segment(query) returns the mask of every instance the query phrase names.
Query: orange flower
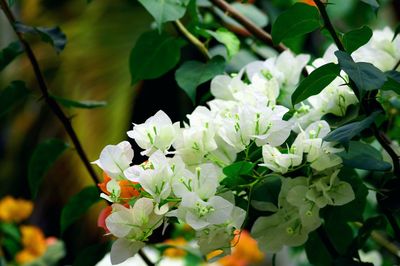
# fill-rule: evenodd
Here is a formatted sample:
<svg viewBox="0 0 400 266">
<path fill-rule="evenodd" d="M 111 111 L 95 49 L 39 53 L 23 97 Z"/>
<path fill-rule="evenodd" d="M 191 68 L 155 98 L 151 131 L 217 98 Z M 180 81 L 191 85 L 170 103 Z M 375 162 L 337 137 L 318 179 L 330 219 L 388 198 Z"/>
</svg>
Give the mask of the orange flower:
<svg viewBox="0 0 400 266">
<path fill-rule="evenodd" d="M 302 0 L 298 1 L 312 6 L 316 6 L 315 2 L 312 0 Z"/>
<path fill-rule="evenodd" d="M 10 222 L 20 222 L 24 220 L 30 216 L 32 212 L 33 208 L 33 203 L 30 201 L 25 200 L 21 199 L 15 199 L 11 196 L 7 196 L 1 200 L 0 203 L 0 219 L 1 221 Z"/>
<path fill-rule="evenodd" d="M 107 206 L 100 212 L 97 223 L 98 227 L 100 227 L 104 229 L 106 233 L 109 233 L 109 231 L 107 227 L 105 222 L 106 218 L 110 215 L 112 211 L 112 207 L 111 206 Z"/>
<path fill-rule="evenodd" d="M 47 248 L 47 245 L 45 237 L 42 231 L 38 227 L 34 226 L 21 226 L 20 228 L 22 236 L 22 240 L 23 250 L 17 253 L 16 257 L 16 261 L 20 264 L 28 263 L 33 261 L 37 258 L 42 256 L 45 252 Z"/>
<path fill-rule="evenodd" d="M 122 181 L 118 181 L 121 190 L 120 197 L 124 203 L 128 201 L 132 198 L 138 197 L 141 193 L 136 189 L 134 185 L 138 183 L 136 183 L 128 180 L 120 180 Z M 111 193 L 107 191 L 107 183 L 112 180 L 111 179 L 104 171 L 103 176 L 104 178 L 102 183 L 98 184 L 98 186 L 102 192 L 103 192 L 108 195 Z"/>
<path fill-rule="evenodd" d="M 168 248 L 164 251 L 164 255 L 170 257 L 176 258 L 179 257 L 183 257 L 186 255 L 186 251 L 178 247 L 183 247 L 185 246 L 187 242 L 183 237 L 178 237 L 180 238 L 173 239 L 169 239 L 164 242 L 165 244 L 172 245 L 177 247 L 179 248 Z"/>
<path fill-rule="evenodd" d="M 221 265 L 226 266 L 246 266 L 250 264 L 256 264 L 262 262 L 264 255 L 258 248 L 256 240 L 253 239 L 248 232 L 242 231 L 241 233 L 237 233 L 235 237 L 232 241 L 232 245 L 234 245 L 234 248 L 232 254 L 224 257 L 218 261 Z"/>
</svg>

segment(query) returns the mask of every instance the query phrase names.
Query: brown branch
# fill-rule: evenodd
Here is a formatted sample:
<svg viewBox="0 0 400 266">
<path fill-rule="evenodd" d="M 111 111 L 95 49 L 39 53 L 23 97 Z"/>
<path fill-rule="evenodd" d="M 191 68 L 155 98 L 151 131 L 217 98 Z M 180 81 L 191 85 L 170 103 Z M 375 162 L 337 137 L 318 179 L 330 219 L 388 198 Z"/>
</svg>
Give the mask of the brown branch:
<svg viewBox="0 0 400 266">
<path fill-rule="evenodd" d="M 239 12 L 233 8 L 230 4 L 223 0 L 210 0 L 213 4 L 223 11 L 224 11 L 226 15 L 230 16 L 240 24 L 254 36 L 261 41 L 270 46 L 280 53 L 285 51 L 289 49 L 285 45 L 281 43 L 277 45 L 273 43 L 272 36 L 261 28 L 256 25 L 250 20 L 244 16 Z M 308 75 L 306 68 L 303 68 L 302 73 L 303 77 L 307 77 Z"/>
<path fill-rule="evenodd" d="M 20 42 L 21 42 L 30 62 L 32 67 L 40 89 L 43 98 L 49 107 L 61 122 L 74 145 L 77 152 L 80 158 L 92 179 L 96 184 L 100 182 L 89 160 L 71 123 L 69 119 L 62 110 L 58 103 L 50 96 L 48 88 L 46 82 L 42 73 L 37 59 L 29 43 L 25 39 L 23 35 L 16 29 L 15 24 L 17 22 L 14 16 L 5 0 L 0 0 L 0 5 L 3 11 L 11 25 Z M 154 266 L 155 264 L 151 262 L 148 258 L 143 252 L 139 251 L 139 256 L 150 266 Z"/>
<path fill-rule="evenodd" d="M 272 39 L 271 35 L 256 25 L 232 7 L 230 4 L 223 0 L 210 0 L 213 4 L 223 11 L 229 16 L 230 16 L 234 19 L 250 32 L 253 35 L 268 45 L 274 48 L 276 51 L 281 52 L 287 50 L 287 47 L 282 44 L 275 45 L 272 40 Z"/>
</svg>

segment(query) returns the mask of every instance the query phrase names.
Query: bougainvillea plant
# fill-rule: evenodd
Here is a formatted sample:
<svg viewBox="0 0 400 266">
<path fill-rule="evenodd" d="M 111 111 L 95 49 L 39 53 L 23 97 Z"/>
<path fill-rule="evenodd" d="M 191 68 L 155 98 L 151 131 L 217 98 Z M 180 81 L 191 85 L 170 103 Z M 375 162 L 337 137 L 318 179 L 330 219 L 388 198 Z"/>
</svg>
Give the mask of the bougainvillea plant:
<svg viewBox="0 0 400 266">
<path fill-rule="evenodd" d="M 58 29 L 34 28 L 16 22 L 5 1 L 1 3 L 36 71 L 44 98 L 64 125 L 86 167 L 101 191 L 100 197 L 110 204 L 100 215 L 99 224 L 116 239 L 111 248 L 111 263 L 117 264 L 139 253 L 149 265 L 153 264 L 140 249 L 151 244 L 148 239 L 155 232 L 161 234 L 174 224 L 185 224 L 194 230 L 195 253 L 199 258 L 215 260 L 230 253 L 232 241 L 244 229 L 248 230 L 263 252 L 272 255 L 286 246 L 304 248 L 310 263 L 316 265 L 370 265 L 361 260 L 359 250 L 384 249 L 394 254 L 389 261 L 398 259 L 399 250 L 391 241 L 400 241 L 400 231 L 397 218 L 400 187 L 399 133 L 400 85 L 400 38 L 396 36 L 400 30 L 387 27 L 373 31 L 367 25 L 341 34 L 334 26 L 328 13 L 331 2 L 319 0 L 295 2 L 275 18 L 269 35 L 264 29 L 269 23 L 268 18 L 250 1 L 228 3 L 222 0 L 138 0 L 155 19 L 154 29 L 141 35 L 131 53 L 130 68 L 132 83 L 160 77 L 176 67 L 175 76 L 177 85 L 183 89 L 196 107 L 185 121 L 172 121 L 162 109 L 140 124 L 135 123 L 127 135 L 141 150 L 140 155 L 135 155 L 129 141 L 123 140 L 118 144 L 106 146 L 94 163 L 105 173 L 102 183 L 96 176 L 71 125 L 58 104 L 76 107 L 92 108 L 102 104 L 94 102 L 75 102 L 49 95 L 33 53 L 23 36 L 28 33 L 43 36 L 61 52 L 66 37 Z M 302 36 L 317 32 L 328 40 L 322 57 L 317 58 L 305 53 L 296 53 L 283 44 Z M 62 231 L 76 220 L 79 215 L 70 216 L 83 200 L 93 203 L 98 200 L 98 190 L 95 186 L 87 188 L 71 199 L 63 211 Z M 38 148 L 53 151 L 49 156 L 53 161 L 67 146 L 53 139 Z M 181 53 L 182 47 L 192 47 L 204 61 L 185 61 Z M 380 7 L 376 0 L 361 0 L 362 4 L 370 7 L 373 14 Z M 15 44 L 6 49 L 15 56 L 21 53 L 21 47 Z M 196 89 L 204 83 L 210 93 L 203 95 Z M 132 164 L 133 156 L 145 156 L 141 164 Z M 23 92 L 23 84 L 16 82 L 8 88 L 18 87 Z M 40 182 L 34 181 L 31 186 L 35 194 Z M 86 204 L 79 213 L 83 213 L 91 204 Z"/>
</svg>

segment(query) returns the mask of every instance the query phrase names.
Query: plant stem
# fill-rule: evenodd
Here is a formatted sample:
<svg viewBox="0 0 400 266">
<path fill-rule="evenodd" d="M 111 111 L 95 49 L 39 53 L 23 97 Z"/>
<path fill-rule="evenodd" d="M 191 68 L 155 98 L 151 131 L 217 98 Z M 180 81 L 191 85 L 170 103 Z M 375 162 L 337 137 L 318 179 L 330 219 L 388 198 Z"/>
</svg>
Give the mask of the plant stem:
<svg viewBox="0 0 400 266">
<path fill-rule="evenodd" d="M 80 158 L 92 179 L 96 184 L 100 182 L 91 164 L 69 119 L 62 110 L 58 103 L 52 98 L 49 92 L 46 82 L 42 73 L 37 59 L 29 43 L 25 39 L 21 33 L 16 29 L 15 24 L 17 22 L 14 16 L 5 0 L 0 0 L 0 5 L 2 9 L 13 29 L 19 40 L 22 44 L 32 67 L 40 89 L 43 97 L 48 106 L 61 122 L 74 145 L 77 152 Z M 146 263 L 150 266 L 154 265 L 147 257 L 143 252 L 139 251 L 139 254 Z"/>
<path fill-rule="evenodd" d="M 320 239 L 324 244 L 327 250 L 333 259 L 337 258 L 340 255 L 331 241 L 325 230 L 325 229 L 322 224 L 316 231 Z"/>
<path fill-rule="evenodd" d="M 12 27 L 19 40 L 22 44 L 27 55 L 34 72 L 36 78 L 43 97 L 48 106 L 57 117 L 63 125 L 67 133 L 70 137 L 80 158 L 91 177 L 95 183 L 100 183 L 100 182 L 85 153 L 74 129 L 73 128 L 69 119 L 62 110 L 58 103 L 50 96 L 48 88 L 38 62 L 29 43 L 25 40 L 22 34 L 18 32 L 15 26 L 16 20 L 14 16 L 8 6 L 5 0 L 1 0 L 0 3 L 1 7 Z"/>
<path fill-rule="evenodd" d="M 381 145 L 384 150 L 388 153 L 392 160 L 393 164 L 393 171 L 394 175 L 400 178 L 400 158 L 390 145 L 391 145 L 391 140 L 386 136 L 385 132 L 379 130 L 377 126 L 373 122 L 372 129 L 375 137 Z M 325 26 L 329 31 L 339 50 L 346 52 L 346 51 L 335 30 L 326 11 L 326 7 L 324 3 L 321 2 L 321 0 L 314 0 L 319 10 Z M 386 210 L 384 206 L 381 207 L 384 209 L 384 213 L 392 227 L 395 233 L 396 239 L 400 242 L 400 228 L 397 223 L 392 213 Z M 360 90 L 354 82 L 354 81 L 350 79 L 349 85 L 353 90 L 358 97 L 358 99 L 365 112 L 369 115 L 371 107 L 370 109 L 368 102 L 364 102 L 363 99 L 360 99 Z"/>
<path fill-rule="evenodd" d="M 250 33 L 256 37 L 260 40 L 272 47 L 278 52 L 282 52 L 287 50 L 287 47 L 282 44 L 275 45 L 272 40 L 272 38 L 270 34 L 266 32 L 244 16 L 232 7 L 230 4 L 223 0 L 209 0 L 220 9 L 226 13 L 226 15 L 230 16 L 234 19 L 250 32 Z"/>
<path fill-rule="evenodd" d="M 191 43 L 198 49 L 207 61 L 211 58 L 210 54 L 209 54 L 208 50 L 204 44 L 195 36 L 184 26 L 180 20 L 176 20 L 175 22 L 174 20 L 174 24 L 181 34 Z"/>
<path fill-rule="evenodd" d="M 152 262 L 143 251 L 144 250 L 139 250 L 138 253 L 139 255 L 145 263 L 149 266 L 155 266 L 155 263 Z"/>
<path fill-rule="evenodd" d="M 395 71 L 400 65 L 400 59 L 393 68 L 392 70 Z"/>
</svg>

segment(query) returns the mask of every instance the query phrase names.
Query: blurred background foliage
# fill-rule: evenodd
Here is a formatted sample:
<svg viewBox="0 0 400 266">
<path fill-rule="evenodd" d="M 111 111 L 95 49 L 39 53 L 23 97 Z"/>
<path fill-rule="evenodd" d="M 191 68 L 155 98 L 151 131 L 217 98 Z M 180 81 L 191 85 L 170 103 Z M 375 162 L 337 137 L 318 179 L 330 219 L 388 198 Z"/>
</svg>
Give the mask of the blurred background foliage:
<svg viewBox="0 0 400 266">
<path fill-rule="evenodd" d="M 136 0 L 93 1 L 89 4 L 84 0 L 19 0 L 12 10 L 24 24 L 46 26 L 59 25 L 68 37 L 68 43 L 64 51 L 59 55 L 47 44 L 30 39 L 52 94 L 70 99 L 107 101 L 107 107 L 92 110 L 78 109 L 70 109 L 66 110 L 91 161 L 96 160 L 102 148 L 109 143 L 114 144 L 128 137 L 124 134 L 131 126 L 131 122 L 140 123 L 160 109 L 164 110 L 175 121 L 184 119 L 185 115 L 194 108 L 189 99 L 178 87 L 174 78 L 175 68 L 161 78 L 131 85 L 128 64 L 129 54 L 140 34 L 154 27 L 152 18 Z M 0 117 L 0 198 L 9 195 L 31 199 L 27 179 L 27 169 L 30 156 L 38 143 L 45 139 L 55 137 L 69 140 L 62 126 L 42 101 L 31 67 L 23 54 L 0 74 L 0 88 L 4 88 L 10 82 L 17 79 L 25 81 L 32 92 L 30 97 L 10 112 Z M 65 152 L 48 174 L 35 201 L 35 208 L 29 222 L 40 226 L 47 235 L 60 236 L 59 219 L 62 208 L 70 196 L 93 183 L 74 150 Z M 400 0 L 381 0 L 378 19 L 370 7 L 358 0 L 334 0 L 328 10 L 336 26 L 343 32 L 366 24 L 375 29 L 388 25 L 394 29 L 400 18 Z M 105 241 L 101 231 L 95 226 L 98 213 L 105 203 L 99 203 L 81 221 L 70 228 L 64 235 L 68 253 L 64 263 L 70 263 L 79 251 L 90 244 Z M 229 62 L 232 70 L 239 68 L 247 62 L 270 55 L 272 51 L 261 44 L 248 41 L 248 34 L 237 29 L 230 27 L 242 40 L 242 50 Z M 290 40 L 285 43 L 296 52 L 309 52 L 315 57 L 320 56 L 331 42 L 324 32 L 318 32 L 307 36 Z M 288 0 L 255 0 L 246 2 L 255 5 L 267 15 L 269 21 L 265 29 L 270 32 L 271 24 L 280 12 L 295 2 Z M 15 37 L 5 18 L 0 14 L 0 48 L 7 46 Z M 191 46 L 187 46 L 182 50 L 184 58 L 196 58 L 201 56 Z M 134 161 L 139 164 L 142 159 L 137 150 Z M 200 90 L 206 95 L 207 85 Z M 212 52 L 219 53 L 218 48 Z"/>
</svg>

